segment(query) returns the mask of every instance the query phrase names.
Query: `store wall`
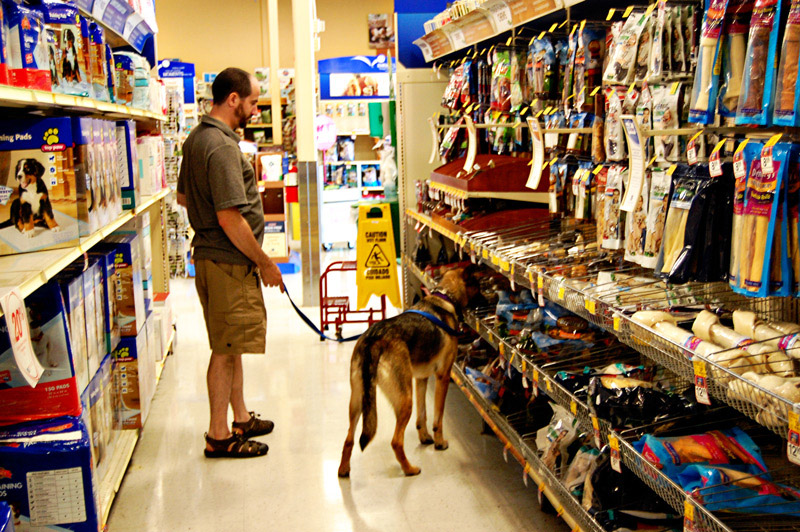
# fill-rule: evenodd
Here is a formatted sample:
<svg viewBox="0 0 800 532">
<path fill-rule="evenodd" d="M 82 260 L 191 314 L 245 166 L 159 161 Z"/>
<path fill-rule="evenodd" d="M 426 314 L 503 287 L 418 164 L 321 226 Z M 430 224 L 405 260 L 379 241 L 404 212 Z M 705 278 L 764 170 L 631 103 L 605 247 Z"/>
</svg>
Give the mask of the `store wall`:
<svg viewBox="0 0 800 532">
<path fill-rule="evenodd" d="M 177 58 L 195 64 L 198 76 L 205 72 L 217 72 L 227 66 L 238 66 L 250 71 L 262 66 L 269 66 L 269 46 L 265 15 L 267 0 L 195 0 L 190 3 L 180 0 L 159 0 L 156 4 L 156 12 L 159 29 L 157 40 L 158 58 Z M 393 0 L 317 0 L 317 17 L 326 22 L 326 31 L 320 35 L 321 47 L 315 58 L 320 59 L 350 55 L 372 55 L 376 52 L 368 47 L 368 35 L 367 14 L 393 13 Z M 291 0 L 278 0 L 280 28 L 280 66 L 284 68 L 294 67 L 294 60 Z M 264 31 L 262 40 L 262 19 Z"/>
</svg>

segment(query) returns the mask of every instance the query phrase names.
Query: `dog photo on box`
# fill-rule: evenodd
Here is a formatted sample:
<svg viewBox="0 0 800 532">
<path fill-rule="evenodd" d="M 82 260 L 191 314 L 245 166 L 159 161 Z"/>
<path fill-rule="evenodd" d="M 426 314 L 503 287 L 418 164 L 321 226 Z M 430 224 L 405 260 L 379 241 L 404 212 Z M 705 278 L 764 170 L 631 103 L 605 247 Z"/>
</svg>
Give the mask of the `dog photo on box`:
<svg viewBox="0 0 800 532">
<path fill-rule="evenodd" d="M 77 245 L 78 237 L 78 212 L 72 137 L 69 119 L 44 119 L 21 122 L 0 122 L 0 254 L 4 255 Z"/>
</svg>

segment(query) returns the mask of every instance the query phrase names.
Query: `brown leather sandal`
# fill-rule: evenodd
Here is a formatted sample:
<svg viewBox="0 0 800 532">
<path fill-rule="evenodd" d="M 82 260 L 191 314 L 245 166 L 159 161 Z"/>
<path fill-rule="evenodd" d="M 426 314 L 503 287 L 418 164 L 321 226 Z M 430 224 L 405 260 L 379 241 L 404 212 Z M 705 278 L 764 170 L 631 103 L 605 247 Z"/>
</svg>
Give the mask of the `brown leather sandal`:
<svg viewBox="0 0 800 532">
<path fill-rule="evenodd" d="M 268 450 L 268 446 L 264 443 L 247 440 L 236 434 L 224 440 L 211 439 L 206 432 L 205 437 L 206 441 L 214 450 L 205 449 L 204 453 L 207 458 L 245 458 L 262 456 L 267 454 Z"/>
<path fill-rule="evenodd" d="M 234 434 L 238 434 L 243 438 L 248 439 L 254 437 L 268 434 L 272 432 L 275 424 L 269 420 L 264 420 L 260 419 L 259 415 L 251 411 L 250 413 L 251 417 L 248 421 L 240 423 L 234 422 L 232 424 L 232 431 Z"/>
</svg>

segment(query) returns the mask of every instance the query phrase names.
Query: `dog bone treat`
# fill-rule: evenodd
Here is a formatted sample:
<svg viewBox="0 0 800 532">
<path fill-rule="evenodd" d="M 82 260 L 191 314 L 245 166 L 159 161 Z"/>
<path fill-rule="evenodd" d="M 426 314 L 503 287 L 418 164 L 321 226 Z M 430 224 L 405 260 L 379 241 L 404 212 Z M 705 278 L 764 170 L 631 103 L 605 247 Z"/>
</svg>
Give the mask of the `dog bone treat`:
<svg viewBox="0 0 800 532">
<path fill-rule="evenodd" d="M 713 122 L 715 115 L 715 106 L 717 97 L 718 69 L 713 68 L 720 60 L 721 49 L 720 44 L 723 25 L 728 0 L 711 0 L 704 16 L 698 63 L 691 99 L 690 122 L 706 124 Z"/>
<path fill-rule="evenodd" d="M 798 68 L 800 64 L 800 0 L 792 0 L 787 22 L 784 32 L 784 38 L 778 70 L 774 116 L 774 124 L 785 126 L 800 126 L 800 116 L 796 110 L 800 101 L 800 91 L 798 87 Z"/>
<path fill-rule="evenodd" d="M 625 22 L 618 38 L 608 65 L 604 74 L 603 80 L 610 83 L 629 84 L 634 80 L 634 67 L 636 62 L 639 39 L 648 19 L 644 11 L 634 11 Z"/>
<path fill-rule="evenodd" d="M 736 125 L 749 124 L 768 125 L 771 118 L 770 108 L 775 84 L 775 71 L 774 67 L 778 37 L 780 30 L 780 19 L 781 0 L 756 0 L 751 20 L 748 47 L 736 119 Z"/>
<path fill-rule="evenodd" d="M 797 341 L 800 331 L 800 326 L 795 324 L 780 322 L 765 322 L 759 319 L 754 312 L 738 310 L 733 313 L 734 330 L 738 333 L 753 338 L 757 341 L 766 343 L 774 347 L 785 351 L 787 355 L 795 359 L 800 359 L 800 345 Z"/>
</svg>

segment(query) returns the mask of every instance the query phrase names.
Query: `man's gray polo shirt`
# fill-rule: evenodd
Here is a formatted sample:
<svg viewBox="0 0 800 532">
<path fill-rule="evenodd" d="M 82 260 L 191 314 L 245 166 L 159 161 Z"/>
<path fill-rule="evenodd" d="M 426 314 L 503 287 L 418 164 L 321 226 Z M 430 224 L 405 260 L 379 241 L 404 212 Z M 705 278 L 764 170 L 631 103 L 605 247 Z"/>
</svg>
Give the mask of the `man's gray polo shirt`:
<svg viewBox="0 0 800 532">
<path fill-rule="evenodd" d="M 204 116 L 199 124 L 188 136 L 183 146 L 183 157 L 178 182 L 178 192 L 186 195 L 188 217 L 195 234 L 192 244 L 195 258 L 237 264 L 253 264 L 250 260 L 236 248 L 226 235 L 218 222 L 216 212 L 236 206 L 251 228 L 257 241 L 262 244 L 265 225 L 263 208 L 253 168 L 239 148 L 239 137 L 227 124 L 209 116 Z"/>
</svg>

